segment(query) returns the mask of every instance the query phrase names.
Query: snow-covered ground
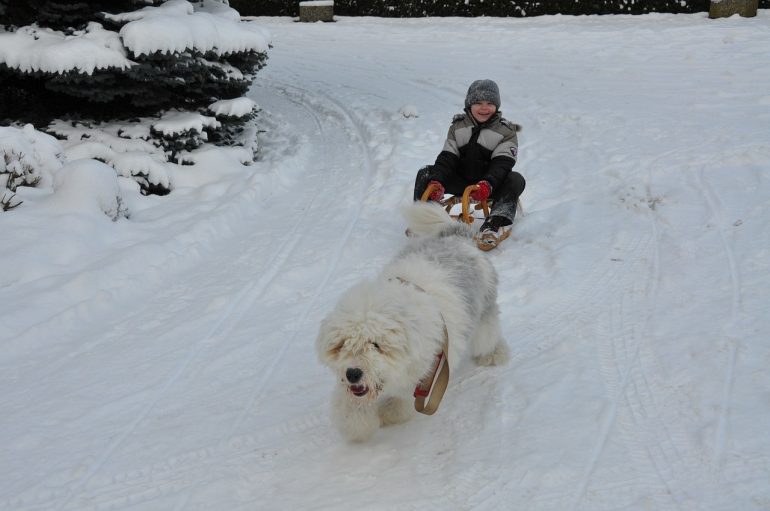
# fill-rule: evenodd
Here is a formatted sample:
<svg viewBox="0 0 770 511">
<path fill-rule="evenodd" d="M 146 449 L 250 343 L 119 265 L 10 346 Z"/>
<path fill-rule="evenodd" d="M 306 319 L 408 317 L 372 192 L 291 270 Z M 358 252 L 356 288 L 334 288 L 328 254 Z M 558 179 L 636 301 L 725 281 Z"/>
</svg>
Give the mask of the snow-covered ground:
<svg viewBox="0 0 770 511">
<path fill-rule="evenodd" d="M 198 174 L 176 180 L 177 189 L 167 198 L 123 194 L 130 216 L 113 222 L 99 211 L 57 199 L 50 189 L 20 190 L 24 205 L 0 215 L 0 510 L 9 510 L 494 510 L 770 510 L 770 291 L 770 11 L 762 10 L 757 18 L 711 20 L 698 15 L 389 20 L 341 18 L 334 24 L 301 24 L 284 17 L 254 20 L 272 33 L 274 47 L 249 96 L 262 107 L 262 160 L 248 168 L 211 156 L 208 181 Z M 523 126 L 518 168 L 528 183 L 512 238 L 488 255 L 500 271 L 503 329 L 514 355 L 506 368 L 463 366 L 454 373 L 439 413 L 383 430 L 368 444 L 347 445 L 330 425 L 327 406 L 334 380 L 313 353 L 317 325 L 346 287 L 375 273 L 406 241 L 398 207 L 409 200 L 415 170 L 433 161 L 471 80 L 491 77 L 501 86 L 503 115 Z"/>
</svg>

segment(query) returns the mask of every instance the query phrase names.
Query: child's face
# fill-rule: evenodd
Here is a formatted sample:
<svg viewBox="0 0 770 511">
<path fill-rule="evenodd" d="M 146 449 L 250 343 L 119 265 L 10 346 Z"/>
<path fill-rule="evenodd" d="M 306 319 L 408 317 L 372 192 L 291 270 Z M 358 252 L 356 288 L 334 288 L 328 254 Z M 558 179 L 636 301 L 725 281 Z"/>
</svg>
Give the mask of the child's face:
<svg viewBox="0 0 770 511">
<path fill-rule="evenodd" d="M 477 122 L 481 123 L 485 122 L 496 113 L 497 109 L 493 103 L 486 101 L 481 101 L 470 105 L 471 113 Z"/>
</svg>

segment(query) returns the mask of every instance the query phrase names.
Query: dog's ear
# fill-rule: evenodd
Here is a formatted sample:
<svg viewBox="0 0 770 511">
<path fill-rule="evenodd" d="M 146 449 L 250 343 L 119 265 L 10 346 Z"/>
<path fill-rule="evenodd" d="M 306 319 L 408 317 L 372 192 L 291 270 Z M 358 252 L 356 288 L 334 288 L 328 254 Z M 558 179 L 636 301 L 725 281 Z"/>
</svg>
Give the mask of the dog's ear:
<svg viewBox="0 0 770 511">
<path fill-rule="evenodd" d="M 344 345 L 345 341 L 344 339 L 340 339 L 332 333 L 327 321 L 325 320 L 321 322 L 321 323 L 316 341 L 316 347 L 319 358 L 322 362 L 337 358 Z"/>
</svg>

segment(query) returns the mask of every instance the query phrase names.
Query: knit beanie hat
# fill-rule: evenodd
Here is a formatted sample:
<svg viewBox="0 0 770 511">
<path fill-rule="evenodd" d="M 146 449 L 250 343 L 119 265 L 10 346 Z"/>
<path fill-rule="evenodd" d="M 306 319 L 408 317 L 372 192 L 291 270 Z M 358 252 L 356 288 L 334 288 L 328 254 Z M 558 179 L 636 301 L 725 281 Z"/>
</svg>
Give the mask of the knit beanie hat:
<svg viewBox="0 0 770 511">
<path fill-rule="evenodd" d="M 465 100 L 465 108 L 469 108 L 471 105 L 480 101 L 487 101 L 495 105 L 498 110 L 501 103 L 499 89 L 497 85 L 494 81 L 487 79 L 482 80 L 477 80 L 472 83 L 469 88 Z"/>
</svg>

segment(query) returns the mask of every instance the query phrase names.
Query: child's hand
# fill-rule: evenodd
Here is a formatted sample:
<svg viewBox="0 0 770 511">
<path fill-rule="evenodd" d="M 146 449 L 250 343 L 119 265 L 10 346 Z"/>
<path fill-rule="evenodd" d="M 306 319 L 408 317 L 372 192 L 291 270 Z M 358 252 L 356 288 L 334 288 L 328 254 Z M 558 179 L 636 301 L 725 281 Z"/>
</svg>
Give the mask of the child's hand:
<svg viewBox="0 0 770 511">
<path fill-rule="evenodd" d="M 491 185 L 486 180 L 482 180 L 477 183 L 478 188 L 471 193 L 470 195 L 473 200 L 480 202 L 486 200 L 489 196 L 491 192 Z"/>
<path fill-rule="evenodd" d="M 436 188 L 429 197 L 429 200 L 440 202 L 443 198 L 445 191 L 444 186 L 439 182 L 434 180 L 429 182 L 428 186 L 435 186 Z"/>
</svg>

